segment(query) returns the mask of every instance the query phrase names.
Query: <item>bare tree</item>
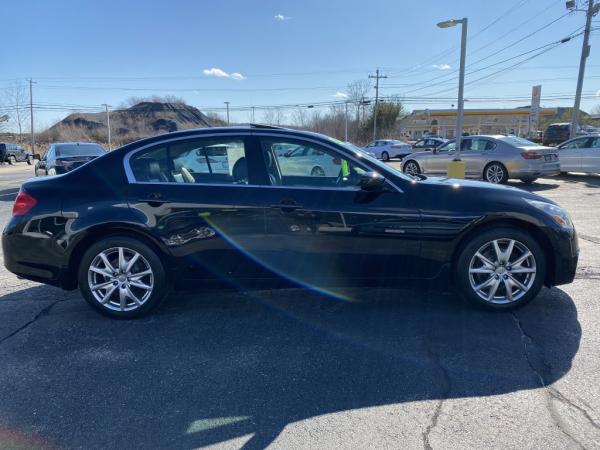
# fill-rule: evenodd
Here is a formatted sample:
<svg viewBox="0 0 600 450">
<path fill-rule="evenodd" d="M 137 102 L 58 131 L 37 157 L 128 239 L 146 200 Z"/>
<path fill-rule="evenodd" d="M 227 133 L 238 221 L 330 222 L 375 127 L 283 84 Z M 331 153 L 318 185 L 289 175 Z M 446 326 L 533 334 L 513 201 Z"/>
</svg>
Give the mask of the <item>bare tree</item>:
<svg viewBox="0 0 600 450">
<path fill-rule="evenodd" d="M 263 123 L 273 125 L 280 125 L 286 120 L 286 116 L 282 109 L 277 107 L 266 109 L 263 113 Z"/>
<path fill-rule="evenodd" d="M 19 143 L 22 143 L 22 135 L 24 126 L 27 120 L 28 96 L 27 89 L 24 82 L 20 81 L 16 81 L 5 90 L 5 100 L 8 107 L 11 112 L 9 114 L 9 123 L 18 130 L 19 136 Z"/>
<path fill-rule="evenodd" d="M 360 136 L 360 112 L 361 104 L 367 100 L 368 95 L 372 88 L 372 86 L 368 79 L 361 79 L 349 84 L 346 89 L 348 97 L 347 101 L 353 105 L 355 119 L 352 124 L 352 128 L 354 128 L 355 139 L 358 140 Z M 363 112 L 365 106 L 363 104 Z"/>
</svg>

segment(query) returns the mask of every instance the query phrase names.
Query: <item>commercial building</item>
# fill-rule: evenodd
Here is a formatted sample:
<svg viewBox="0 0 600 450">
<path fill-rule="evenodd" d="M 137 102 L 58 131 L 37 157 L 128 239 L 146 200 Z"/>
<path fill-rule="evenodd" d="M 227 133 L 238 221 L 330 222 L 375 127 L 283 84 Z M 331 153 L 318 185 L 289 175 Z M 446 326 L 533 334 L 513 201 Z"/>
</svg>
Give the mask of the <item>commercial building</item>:
<svg viewBox="0 0 600 450">
<path fill-rule="evenodd" d="M 512 134 L 525 137 L 529 135 L 530 106 L 508 109 L 464 109 L 464 119 L 463 132 L 471 134 Z M 455 133 L 457 113 L 455 109 L 426 109 L 422 110 L 415 110 L 403 120 L 400 126 L 402 132 L 411 138 L 417 139 L 427 133 L 432 133 L 447 138 L 453 138 Z M 540 124 L 549 121 L 560 121 L 564 115 L 569 113 L 573 108 L 556 107 L 552 108 L 539 108 L 539 118 Z M 534 132 L 536 127 L 532 127 Z"/>
</svg>

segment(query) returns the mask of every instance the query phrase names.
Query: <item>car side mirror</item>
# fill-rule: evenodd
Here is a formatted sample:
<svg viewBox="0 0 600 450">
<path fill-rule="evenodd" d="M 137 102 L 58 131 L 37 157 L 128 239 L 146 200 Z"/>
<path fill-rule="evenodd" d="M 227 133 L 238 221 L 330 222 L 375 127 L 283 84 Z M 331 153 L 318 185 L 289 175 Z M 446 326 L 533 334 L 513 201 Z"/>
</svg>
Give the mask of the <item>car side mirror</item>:
<svg viewBox="0 0 600 450">
<path fill-rule="evenodd" d="M 385 186 L 386 178 L 376 172 L 367 172 L 360 177 L 359 186 L 363 191 L 370 192 L 375 192 L 383 190 Z"/>
</svg>

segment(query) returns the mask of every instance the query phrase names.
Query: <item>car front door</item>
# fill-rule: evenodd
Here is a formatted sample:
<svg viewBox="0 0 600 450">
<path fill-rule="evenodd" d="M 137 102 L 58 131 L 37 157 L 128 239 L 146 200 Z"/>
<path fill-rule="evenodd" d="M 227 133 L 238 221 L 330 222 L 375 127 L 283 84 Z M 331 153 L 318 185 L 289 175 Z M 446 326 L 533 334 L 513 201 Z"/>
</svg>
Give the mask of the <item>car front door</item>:
<svg viewBox="0 0 600 450">
<path fill-rule="evenodd" d="M 437 175 L 445 175 L 447 172 L 448 165 L 454 156 L 455 147 L 456 145 L 454 141 L 446 144 L 433 151 L 427 158 L 424 158 L 422 167 L 426 173 Z M 419 164 L 421 164 L 421 160 L 419 160 Z"/>
<path fill-rule="evenodd" d="M 328 283 L 341 284 L 355 283 L 362 279 L 395 279 L 415 276 L 415 262 L 420 250 L 419 234 L 420 218 L 416 205 L 411 204 L 408 196 L 391 184 L 383 191 L 369 194 L 358 187 L 360 176 L 368 171 L 367 167 L 334 147 L 302 139 L 304 145 L 332 160 L 338 167 L 337 173 L 324 176 L 298 176 L 288 173 L 272 149 L 283 143 L 299 143 L 295 137 L 266 136 L 261 138 L 261 147 L 269 168 L 270 188 L 265 191 L 266 219 L 266 229 L 270 236 L 270 251 L 266 258 L 271 268 L 281 275 L 300 284 L 319 287 Z"/>
<path fill-rule="evenodd" d="M 581 167 L 584 172 L 589 173 L 600 173 L 600 137 L 591 137 L 586 144 L 585 148 L 580 149 L 581 153 Z"/>
<path fill-rule="evenodd" d="M 150 233 L 167 247 L 179 263 L 178 272 L 183 279 L 201 279 L 262 278 L 272 276 L 260 263 L 260 251 L 267 238 L 265 233 L 264 210 L 260 195 L 264 182 L 254 168 L 262 162 L 253 138 L 239 134 L 225 135 L 221 134 L 191 138 L 154 144 L 150 147 L 136 150 L 126 158 L 129 182 L 127 195 L 130 208 L 147 227 Z"/>
<path fill-rule="evenodd" d="M 495 143 L 490 140 L 482 138 L 468 138 L 463 140 L 461 154 L 461 158 L 465 164 L 465 176 L 472 178 L 481 178 L 483 172 L 483 168 L 486 155 L 495 148 Z"/>
<path fill-rule="evenodd" d="M 576 172 L 579 171 L 584 171 L 583 166 L 583 160 L 584 150 L 589 147 L 590 143 L 593 139 L 586 137 L 582 137 L 571 140 L 559 146 L 559 158 L 561 171 L 567 172 L 572 171 Z"/>
</svg>

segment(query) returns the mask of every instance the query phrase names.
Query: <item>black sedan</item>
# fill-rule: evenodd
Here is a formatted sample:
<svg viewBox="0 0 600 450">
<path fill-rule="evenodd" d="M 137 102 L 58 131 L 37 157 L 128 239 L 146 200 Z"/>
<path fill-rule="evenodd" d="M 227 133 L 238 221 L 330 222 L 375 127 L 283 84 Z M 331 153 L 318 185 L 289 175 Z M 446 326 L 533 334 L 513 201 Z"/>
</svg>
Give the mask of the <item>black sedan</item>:
<svg viewBox="0 0 600 450">
<path fill-rule="evenodd" d="M 371 283 L 388 285 L 410 279 L 450 281 L 463 296 L 492 308 L 503 309 L 522 305 L 534 298 L 542 287 L 570 283 L 574 278 L 579 250 L 575 231 L 567 213 L 552 201 L 518 189 L 472 181 L 424 177 L 414 179 L 341 142 L 318 134 L 265 126 L 186 130 L 131 143 L 60 176 L 25 181 L 15 201 L 13 215 L 2 236 L 6 268 L 19 276 L 68 289 L 79 288 L 90 306 L 107 315 L 130 319 L 153 310 L 170 291 L 227 282 L 239 285 L 299 285 L 322 290 L 343 297 L 343 286 Z M 315 153 L 326 167 L 325 174 L 301 170 L 274 150 L 284 145 L 305 146 Z"/>
<path fill-rule="evenodd" d="M 106 152 L 100 145 L 93 143 L 85 143 L 73 142 L 71 143 L 55 143 L 51 144 L 41 157 L 34 167 L 34 172 L 36 176 L 61 174 L 72 170 L 96 158 L 105 154 Z"/>
</svg>

